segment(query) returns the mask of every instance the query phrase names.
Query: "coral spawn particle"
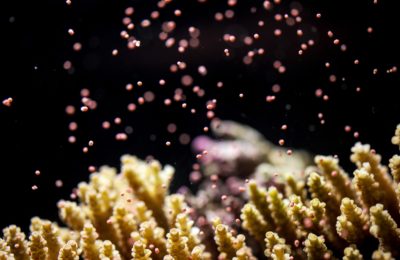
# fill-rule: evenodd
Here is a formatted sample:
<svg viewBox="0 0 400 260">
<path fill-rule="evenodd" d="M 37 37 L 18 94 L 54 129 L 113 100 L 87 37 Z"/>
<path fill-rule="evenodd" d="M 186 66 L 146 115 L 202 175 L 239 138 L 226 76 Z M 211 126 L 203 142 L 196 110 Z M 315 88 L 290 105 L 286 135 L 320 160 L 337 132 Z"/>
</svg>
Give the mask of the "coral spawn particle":
<svg viewBox="0 0 400 260">
<path fill-rule="evenodd" d="M 63 185 L 63 181 L 61 180 L 56 180 L 55 185 L 57 188 L 61 188 Z"/>
<path fill-rule="evenodd" d="M 11 107 L 11 106 L 13 102 L 13 98 L 9 97 L 9 98 L 4 99 L 2 102 L 3 105 L 7 107 Z"/>
<path fill-rule="evenodd" d="M 273 96 L 269 95 L 266 97 L 266 101 L 269 103 L 273 102 L 276 98 L 276 96 Z"/>
<path fill-rule="evenodd" d="M 68 142 L 72 144 L 76 142 L 76 137 L 74 136 L 69 136 L 68 138 Z"/>
<path fill-rule="evenodd" d="M 116 140 L 119 141 L 125 141 L 129 138 L 128 137 L 126 133 L 117 133 L 115 137 Z"/>
<path fill-rule="evenodd" d="M 68 105 L 65 109 L 66 114 L 72 116 L 70 115 L 74 115 L 75 111 L 75 107 L 71 105 Z"/>
</svg>

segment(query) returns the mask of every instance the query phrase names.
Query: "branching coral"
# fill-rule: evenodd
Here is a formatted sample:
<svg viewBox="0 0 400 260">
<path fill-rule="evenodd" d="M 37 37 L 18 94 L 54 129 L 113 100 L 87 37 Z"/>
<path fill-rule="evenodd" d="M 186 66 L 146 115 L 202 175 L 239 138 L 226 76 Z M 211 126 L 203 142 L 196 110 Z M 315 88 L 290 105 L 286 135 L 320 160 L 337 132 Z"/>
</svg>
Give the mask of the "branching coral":
<svg viewBox="0 0 400 260">
<path fill-rule="evenodd" d="M 357 168 L 352 179 L 340 166 L 337 158 L 329 156 L 318 156 L 314 159 L 317 167 L 311 167 L 305 176 L 273 164 L 264 164 L 255 170 L 256 173 L 274 171 L 273 178 L 271 174 L 251 175 L 252 179 L 248 181 L 237 179 L 229 181 L 227 177 L 212 177 L 211 182 L 207 180 L 197 196 L 186 193 L 169 194 L 168 190 L 174 169 L 170 166 L 162 167 L 157 161 L 145 162 L 133 156 L 123 156 L 121 174 L 112 168 L 102 167 L 99 172 L 92 174 L 89 182 L 78 185 L 76 202 L 62 201 L 58 202 L 59 216 L 67 227 L 60 227 L 55 223 L 35 217 L 31 221 L 29 239 L 18 227 L 11 225 L 3 230 L 3 236 L 0 240 L 0 259 L 43 260 L 61 259 L 68 260 L 88 259 L 93 260 L 146 259 L 233 259 L 238 260 L 263 258 L 284 260 L 291 259 L 334 259 L 341 257 L 346 260 L 377 259 L 394 259 L 400 257 L 399 200 L 400 195 L 399 174 L 400 157 L 396 155 L 389 161 L 392 177 L 381 163 L 381 157 L 367 145 L 355 144 L 351 158 Z M 237 128 L 234 133 L 247 140 L 262 140 L 260 136 L 246 128 Z M 274 148 L 266 143 L 261 143 L 258 148 L 269 154 Z M 400 134 L 399 125 L 392 142 L 397 146 Z M 232 134 L 228 130 L 218 129 L 226 135 Z M 266 180 L 269 175 L 274 181 Z M 215 218 L 221 215 L 226 218 Z"/>
<path fill-rule="evenodd" d="M 41 234 L 37 232 L 33 232 L 30 237 L 29 245 L 30 253 L 31 258 L 35 260 L 45 260 L 49 258 L 48 253 L 48 249 L 46 240 L 45 240 Z"/>
<path fill-rule="evenodd" d="M 340 209 L 342 214 L 337 218 L 336 229 L 339 235 L 344 239 L 350 243 L 357 243 L 362 242 L 366 235 L 366 227 L 368 227 L 368 216 L 363 212 L 361 208 L 356 205 L 354 201 L 348 198 L 343 198 L 341 204 Z"/>
<path fill-rule="evenodd" d="M 304 244 L 305 244 L 304 251 L 305 251 L 307 255 L 307 259 L 311 260 L 324 259 L 329 259 L 331 254 L 326 245 L 325 246 L 325 241 L 323 236 L 318 236 L 312 233 L 309 233 L 306 240 Z"/>
<path fill-rule="evenodd" d="M 273 256 L 276 255 L 276 258 L 280 258 L 285 259 L 287 255 L 288 256 L 290 255 L 291 251 L 290 247 L 285 243 L 285 239 L 279 237 L 276 233 L 269 231 L 268 231 L 265 236 L 266 249 L 264 252 L 265 256 L 269 257 L 274 258 Z"/>
<path fill-rule="evenodd" d="M 392 142 L 394 145 L 398 145 L 400 149 L 400 124 L 398 125 L 397 125 L 396 129 L 395 134 L 392 138 Z"/>
</svg>

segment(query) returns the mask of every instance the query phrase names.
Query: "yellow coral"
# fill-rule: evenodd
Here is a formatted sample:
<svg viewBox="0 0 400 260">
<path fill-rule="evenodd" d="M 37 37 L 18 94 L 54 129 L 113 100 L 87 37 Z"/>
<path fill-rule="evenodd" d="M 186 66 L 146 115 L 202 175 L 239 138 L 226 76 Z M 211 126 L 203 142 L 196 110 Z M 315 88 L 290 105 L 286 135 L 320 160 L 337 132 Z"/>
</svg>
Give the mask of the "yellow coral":
<svg viewBox="0 0 400 260">
<path fill-rule="evenodd" d="M 135 157 L 124 156 L 122 159 L 123 164 L 122 171 L 130 186 L 137 197 L 146 204 L 146 205 L 153 213 L 153 215 L 159 226 L 165 229 L 168 229 L 168 223 L 167 218 L 164 212 L 164 202 L 171 179 L 174 173 L 174 169 L 170 166 L 165 166 L 162 170 L 160 165 L 157 161 L 153 161 L 148 164 L 139 160 Z"/>
<path fill-rule="evenodd" d="M 25 233 L 21 232 L 20 228 L 14 225 L 12 225 L 7 228 L 3 229 L 4 239 L 4 240 L 9 247 L 10 249 L 10 253 L 12 253 L 16 259 L 27 260 L 29 259 L 28 247 L 28 243 L 25 239 Z"/>
<path fill-rule="evenodd" d="M 267 199 L 267 191 L 264 189 L 258 186 L 254 180 L 250 180 L 248 186 L 249 200 L 256 208 L 261 214 L 262 215 L 264 220 L 268 226 L 270 228 L 274 228 L 274 221 L 271 215 L 271 211 L 270 211 Z"/>
<path fill-rule="evenodd" d="M 397 184 L 398 183 L 400 182 L 400 157 L 399 155 L 395 155 L 390 159 L 389 164 L 389 166 L 391 170 L 391 173 L 393 177 Z"/>
<path fill-rule="evenodd" d="M 325 217 L 325 211 L 326 213 L 325 206 L 326 208 L 326 203 L 322 202 L 317 198 L 315 198 L 310 201 L 310 207 L 308 211 L 308 215 L 309 215 L 311 219 L 313 224 L 313 228 L 317 230 L 320 230 L 320 226 Z"/>
<path fill-rule="evenodd" d="M 395 260 L 395 258 L 393 258 L 391 252 L 384 252 L 384 251 L 380 249 L 375 251 L 374 251 L 372 255 L 372 260 Z"/>
<path fill-rule="evenodd" d="M 307 215 L 307 209 L 305 205 L 303 203 L 301 198 L 297 195 L 291 195 L 289 198 L 290 202 L 289 213 L 291 217 L 297 226 L 302 229 L 305 229 L 304 224 L 307 220 L 308 216 Z"/>
<path fill-rule="evenodd" d="M 57 226 L 49 221 L 44 221 L 42 224 L 42 235 L 46 242 L 48 249 L 48 260 L 57 259 L 59 250 L 60 250 L 62 246 L 62 242 L 59 235 L 59 230 Z"/>
<path fill-rule="evenodd" d="M 98 239 L 98 235 L 95 228 L 90 224 L 85 224 L 83 231 L 81 233 L 81 244 L 83 252 L 83 256 L 87 259 L 91 259 L 95 260 L 101 258 L 99 257 L 100 253 L 100 241 L 96 240 Z"/>
<path fill-rule="evenodd" d="M 113 260 L 121 260 L 121 257 L 118 250 L 116 250 L 115 245 L 113 245 L 111 241 L 106 240 L 106 241 L 103 242 L 100 248 L 100 259 L 104 260 L 108 259 Z"/>
<path fill-rule="evenodd" d="M 36 232 L 41 232 L 42 230 L 42 228 L 43 220 L 38 217 L 33 217 L 31 218 L 30 231 L 31 233 Z"/>
<path fill-rule="evenodd" d="M 271 215 L 276 225 L 280 229 L 276 230 L 281 234 L 285 234 L 285 236 L 290 243 L 297 239 L 297 235 L 295 226 L 289 215 L 288 209 L 289 203 L 288 199 L 283 199 L 282 194 L 278 192 L 278 191 L 275 187 L 271 187 L 268 191 L 268 195 L 269 209 L 271 211 Z"/>
<path fill-rule="evenodd" d="M 167 196 L 165 204 L 169 222 L 169 227 L 175 227 L 176 223 L 176 217 L 177 219 L 178 214 L 182 213 L 186 210 L 187 206 L 187 205 L 184 201 L 184 196 L 179 194 L 172 194 L 174 195 Z"/>
<path fill-rule="evenodd" d="M 364 206 L 364 207 L 368 208 L 374 205 L 380 201 L 382 201 L 383 195 L 383 191 L 378 182 L 375 181 L 374 176 L 367 171 L 363 168 L 354 171 L 354 176 L 353 183 L 357 190 L 358 195 L 360 199 Z"/>
<path fill-rule="evenodd" d="M 285 252 L 285 247 L 279 244 L 274 246 L 272 251 L 273 251 L 271 258 L 274 260 L 288 260 L 292 259 L 289 254 Z"/>
<path fill-rule="evenodd" d="M 288 174 L 274 187 L 263 187 L 249 180 L 247 195 L 235 197 L 241 207 L 241 220 L 224 218 L 224 223 L 234 223 L 228 226 L 218 219 L 213 222 L 214 232 L 214 241 L 200 240 L 211 237 L 207 211 L 197 219 L 191 219 L 192 213 L 197 214 L 202 211 L 181 195 L 167 193 L 173 171 L 169 165 L 162 168 L 158 161 L 144 162 L 132 156 L 123 156 L 122 175 L 110 167 L 101 167 L 100 171 L 92 174 L 88 183 L 80 183 L 78 189 L 78 202 L 61 201 L 58 205 L 60 217 L 69 228 L 63 228 L 52 222 L 35 217 L 31 219 L 29 243 L 25 235 L 16 225 L 3 229 L 4 236 L 0 241 L 0 260 L 61 259 L 65 260 L 90 259 L 137 259 L 141 260 L 160 259 L 216 259 L 253 260 L 263 252 L 270 259 L 288 260 L 292 258 L 325 259 L 343 253 L 343 260 L 363 260 L 362 253 L 371 252 L 374 248 L 365 250 L 365 245 L 379 244 L 379 248 L 372 254 L 372 259 L 394 259 L 399 257 L 400 230 L 397 226 L 400 222 L 398 209 L 400 196 L 399 173 L 399 156 L 393 156 L 389 163 L 394 180 L 388 177 L 387 170 L 381 163 L 380 157 L 369 146 L 358 144 L 353 148 L 352 160 L 357 166 L 352 182 L 334 157 L 316 157 L 317 168 L 310 168 L 307 181 L 308 191 L 312 198 L 308 199 L 304 181 Z M 239 208 L 226 208 L 227 213 L 238 213 Z M 239 233 L 244 230 L 251 234 L 247 237 Z M 327 245 L 337 251 L 328 250 Z"/>
<path fill-rule="evenodd" d="M 305 246 L 304 251 L 305 251 L 307 255 L 307 259 L 311 260 L 315 260 L 320 259 L 320 260 L 327 259 L 331 254 L 329 250 L 327 248 L 325 244 L 325 240 L 323 236 L 318 236 L 312 233 L 310 233 L 307 238 L 305 242 Z"/>
<path fill-rule="evenodd" d="M 140 241 L 136 241 L 132 249 L 132 255 L 133 259 L 138 260 L 149 260 L 152 258 L 150 257 L 152 253 L 151 250 L 147 249 L 146 248 L 144 244 Z"/>
<path fill-rule="evenodd" d="M 315 162 L 322 171 L 327 180 L 331 182 L 333 187 L 335 191 L 335 195 L 338 196 L 339 200 L 345 197 L 352 198 L 350 199 L 355 199 L 355 193 L 351 186 L 351 181 L 349 176 L 339 165 L 339 160 L 331 156 L 315 156 Z"/>
<path fill-rule="evenodd" d="M 218 224 L 215 228 L 215 241 L 218 247 L 218 250 L 220 254 L 224 254 L 226 258 L 230 259 L 236 256 L 236 249 L 234 245 L 235 244 L 235 240 L 231 233 L 228 231 L 228 227 L 222 224 Z"/>
<path fill-rule="evenodd" d="M 307 192 L 305 188 L 305 184 L 304 180 L 300 179 L 296 179 L 292 174 L 286 174 L 285 179 L 286 184 L 285 187 L 285 192 L 287 197 L 289 197 L 291 195 L 296 195 L 300 197 L 300 198 L 304 200 L 307 196 Z"/>
<path fill-rule="evenodd" d="M 356 243 L 362 241 L 366 235 L 366 229 L 368 226 L 368 218 L 363 212 L 361 208 L 356 205 L 354 201 L 348 198 L 343 198 L 340 208 L 342 214 L 337 218 L 336 229 L 339 235 L 343 238 L 350 243 Z"/>
<path fill-rule="evenodd" d="M 15 258 L 13 254 L 8 252 L 2 251 L 0 251 L 0 260 L 15 260 Z"/>
<path fill-rule="evenodd" d="M 170 231 L 167 235 L 167 250 L 170 256 L 171 256 L 176 260 L 184 260 L 188 259 L 190 254 L 187 245 L 187 237 L 182 236 L 182 235 L 179 229 L 174 228 L 170 230 Z"/>
<path fill-rule="evenodd" d="M 399 255 L 398 245 L 400 244 L 400 229 L 398 228 L 396 223 L 390 215 L 387 210 L 384 210 L 383 204 L 378 204 L 370 208 L 370 212 L 371 224 L 370 230 L 371 234 L 378 238 L 380 243 L 380 247 L 384 249 L 384 251 L 392 252 L 395 255 Z"/>
<path fill-rule="evenodd" d="M 193 227 L 193 223 L 194 223 L 189 217 L 187 213 L 181 213 L 177 215 L 176 219 L 176 223 L 175 225 L 177 229 L 181 231 L 182 236 L 187 237 L 187 241 L 188 251 L 192 251 L 195 247 L 200 245 L 200 239 L 198 236 L 198 229 L 194 229 Z"/>
<path fill-rule="evenodd" d="M 33 232 L 30 237 L 29 246 L 29 253 L 32 260 L 47 260 L 48 256 L 48 249 L 46 240 L 43 237 L 39 232 Z M 58 251 L 57 254 L 58 256 Z"/>
<path fill-rule="evenodd" d="M 74 241 L 69 241 L 61 248 L 59 254 L 57 251 L 58 255 L 58 260 L 79 260 L 78 247 L 77 243 Z"/>
<path fill-rule="evenodd" d="M 131 236 L 131 233 L 137 229 L 137 224 L 134 218 L 133 214 L 129 213 L 127 209 L 123 206 L 116 206 L 114 209 L 113 215 L 111 219 L 112 224 L 113 224 L 116 231 L 121 239 L 119 240 L 121 249 L 123 255 L 127 256 L 129 255 L 131 250 L 130 249 L 131 245 L 129 244 L 129 240 Z"/>
<path fill-rule="evenodd" d="M 167 241 L 164 236 L 165 234 L 165 230 L 157 226 L 157 223 L 153 220 L 149 220 L 151 221 L 147 221 L 140 224 L 140 225 L 139 231 L 141 238 L 145 240 L 147 245 L 153 245 L 154 249 L 160 253 L 152 255 L 156 258 L 161 258 L 167 254 Z"/>
<path fill-rule="evenodd" d="M 202 246 L 197 246 L 195 247 L 194 247 L 190 254 L 190 258 L 193 260 L 200 260 L 204 258 L 203 253 L 204 255 L 204 247 Z"/>
<path fill-rule="evenodd" d="M 344 255 L 343 260 L 363 260 L 363 256 L 354 244 L 353 244 L 350 246 L 345 248 L 344 251 Z"/>
<path fill-rule="evenodd" d="M 331 222 L 335 222 L 337 217 L 340 213 L 340 202 L 336 196 L 335 196 L 331 185 L 326 182 L 324 177 L 321 176 L 315 172 L 312 172 L 308 179 L 308 184 L 311 194 L 313 198 L 318 198 L 322 202 L 326 203 L 326 212 L 327 216 Z"/>
<path fill-rule="evenodd" d="M 373 176 L 374 180 L 379 184 L 380 189 L 385 191 L 383 195 L 383 202 L 385 206 L 389 211 L 395 219 L 400 220 L 399 208 L 399 204 L 396 198 L 395 190 L 390 177 L 388 173 L 386 168 L 381 163 L 381 156 L 371 149 L 369 145 L 362 145 L 361 143 L 357 143 L 352 149 L 351 161 L 355 163 L 359 169 L 363 168 L 364 169 Z"/>
<path fill-rule="evenodd" d="M 83 209 L 74 202 L 65 201 L 61 201 L 58 203 L 59 213 L 60 217 L 62 221 L 72 229 L 78 231 L 82 230 L 83 227 L 87 218 Z"/>
<path fill-rule="evenodd" d="M 263 218 L 254 205 L 248 203 L 242 208 L 241 213 L 242 225 L 244 229 L 245 229 L 259 241 L 262 242 L 264 238 L 266 231 L 268 230 L 267 225 Z"/>
<path fill-rule="evenodd" d="M 270 231 L 266 233 L 265 237 L 266 249 L 264 252 L 265 256 L 270 257 L 271 257 L 278 252 L 278 256 L 285 257 L 285 255 L 290 255 L 291 251 L 290 247 L 285 243 L 285 239 L 279 237 L 279 235 L 273 232 Z"/>
<path fill-rule="evenodd" d="M 141 201 L 137 201 L 133 207 L 135 211 L 135 216 L 134 216 L 138 223 L 140 223 L 152 220 L 153 219 L 152 215 L 152 211 L 148 209 L 145 203 Z"/>
<path fill-rule="evenodd" d="M 391 138 L 393 139 L 391 140 L 394 145 L 399 145 L 399 149 L 400 147 L 400 124 L 398 125 L 397 126 L 395 131 L 395 135 Z"/>
</svg>

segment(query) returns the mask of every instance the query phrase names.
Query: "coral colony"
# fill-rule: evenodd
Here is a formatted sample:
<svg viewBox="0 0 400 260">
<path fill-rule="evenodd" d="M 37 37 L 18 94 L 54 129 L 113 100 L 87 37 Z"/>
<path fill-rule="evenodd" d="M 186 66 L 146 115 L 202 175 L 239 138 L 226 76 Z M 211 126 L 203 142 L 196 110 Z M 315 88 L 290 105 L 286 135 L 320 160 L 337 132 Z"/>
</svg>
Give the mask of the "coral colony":
<svg viewBox="0 0 400 260">
<path fill-rule="evenodd" d="M 196 75 L 191 75 L 185 71 L 192 64 L 182 58 L 172 62 L 168 70 L 170 74 L 178 75 L 179 83 L 170 96 L 158 96 L 156 91 L 146 90 L 146 82 L 140 81 L 123 86 L 128 93 L 140 89 L 142 95 L 126 106 L 127 111 L 137 113 L 141 106 L 160 101 L 166 107 L 178 104 L 179 108 L 194 115 L 200 110 L 209 124 L 203 128 L 203 133 L 212 133 L 216 138 L 207 135 L 194 137 L 187 133 L 179 133 L 179 143 L 185 145 L 191 143 L 197 160 L 192 173 L 188 177 L 198 188 L 182 187 L 175 192 L 169 191 L 175 168 L 152 159 L 143 160 L 131 155 L 121 156 L 121 168 L 89 166 L 90 178 L 88 182 L 81 182 L 72 193 L 70 201 L 61 199 L 57 205 L 62 224 L 33 216 L 28 233 L 13 225 L 5 227 L 0 240 L 0 260 L 75 260 L 162 259 L 166 260 L 201 259 L 341 259 L 349 260 L 374 259 L 400 259 L 400 155 L 394 155 L 387 166 L 382 164 L 381 157 L 370 145 L 357 142 L 351 149 L 351 160 L 355 167 L 351 175 L 340 166 L 337 156 L 312 155 L 304 150 L 285 148 L 285 139 L 280 139 L 275 145 L 249 126 L 216 118 L 217 99 L 208 96 L 207 88 L 197 83 L 198 78 L 205 77 L 211 72 L 206 63 L 196 66 Z M 157 25 L 158 39 L 167 48 L 182 54 L 200 49 L 203 40 L 200 29 L 194 26 L 185 27 L 186 37 L 177 39 L 174 32 L 181 29 L 174 20 L 162 21 L 162 14 L 174 0 L 160 0 L 154 10 L 145 19 L 137 20 L 134 7 L 126 7 L 122 21 L 124 28 L 120 33 L 127 50 L 134 52 L 146 47 L 146 39 L 141 40 L 137 28 L 146 28 Z M 288 10 L 280 9 L 281 0 L 262 1 L 248 10 L 255 15 L 262 9 L 278 26 L 271 31 L 270 40 L 285 37 L 286 28 L 301 40 L 296 46 L 296 55 L 304 57 L 315 44 L 312 22 L 322 19 L 321 13 L 302 16 L 304 10 L 299 3 L 293 4 Z M 219 36 L 226 48 L 220 51 L 221 57 L 238 59 L 243 66 L 248 66 L 268 52 L 258 43 L 266 40 L 262 28 L 268 27 L 264 19 L 256 22 L 257 30 L 245 36 L 228 33 Z M 88 113 L 97 109 L 98 104 L 88 88 L 83 88 L 80 93 L 81 105 L 66 105 L 66 114 L 72 118 L 80 113 Z M 224 24 L 235 18 L 238 0 L 226 0 L 226 9 L 214 13 L 214 23 Z M 279 96 L 282 86 L 274 83 L 268 94 L 261 98 L 267 103 L 273 103 Z M 344 53 L 348 47 L 331 30 L 326 33 L 331 44 Z M 79 121 L 78 117 L 69 123 L 69 143 L 76 143 L 79 136 L 75 135 Z M 101 124 L 102 129 L 109 129 L 114 125 L 125 125 L 123 118 L 117 116 Z M 285 75 L 287 68 L 280 59 L 272 60 L 274 73 Z M 18 97 L 4 97 L 2 109 L 11 109 L 18 104 Z M 117 141 L 126 141 L 133 131 L 128 127 L 114 135 Z M 202 100 L 203 109 L 198 109 L 186 99 L 191 94 Z M 71 76 L 76 69 L 72 61 L 66 60 L 62 66 Z M 319 88 L 315 90 L 315 97 L 327 102 L 330 96 Z M 390 142 L 400 147 L 400 124 Z M 162 88 L 169 85 L 167 78 L 159 77 L 156 86 Z M 85 154 L 94 146 L 95 140 L 90 139 L 82 149 Z M 74 41 L 72 50 L 79 53 L 84 46 L 78 40 Z M 174 7 L 173 15 L 177 20 L 185 11 Z M 172 122 L 167 128 L 168 133 L 175 133 L 178 127 Z M 75 37 L 80 28 L 66 30 L 69 37 Z M 395 65 L 384 69 L 388 74 L 397 72 Z M 214 83 L 216 89 L 225 88 L 223 80 Z M 235 45 L 245 48 L 246 52 L 235 53 Z M 334 83 L 339 79 L 332 73 L 327 81 Z M 325 121 L 324 114 L 318 113 L 318 119 L 322 126 Z M 116 48 L 110 51 L 110 55 L 117 56 L 122 52 Z M 193 1 L 200 5 L 208 4 L 206 0 Z M 238 93 L 238 99 L 243 99 L 247 93 Z M 331 62 L 324 62 L 324 68 L 330 68 Z M 345 132 L 352 132 L 351 126 L 345 126 Z M 172 141 L 166 140 L 164 146 L 172 146 Z M 65 5 L 72 6 L 74 1 L 67 0 Z M 373 28 L 368 26 L 367 33 L 373 33 Z M 280 129 L 284 131 L 289 127 L 284 124 Z M 310 20 L 302 27 L 303 19 Z M 354 58 L 354 66 L 361 62 Z M 31 190 L 37 190 L 39 186 L 33 185 Z M 373 74 L 378 73 L 378 68 L 373 68 Z M 55 185 L 63 186 L 60 179 Z M 355 139 L 360 134 L 353 131 Z"/>
<path fill-rule="evenodd" d="M 31 219 L 30 235 L 26 236 L 17 226 L 11 225 L 3 230 L 3 237 L 0 241 L 0 259 L 80 259 L 132 259 L 254 259 L 266 257 L 270 259 L 334 259 L 338 257 L 345 259 L 394 259 L 399 256 L 400 230 L 397 225 L 400 221 L 400 155 L 394 155 L 389 164 L 391 175 L 381 161 L 380 155 L 367 144 L 356 143 L 351 150 L 351 160 L 356 166 L 353 179 L 340 167 L 338 159 L 331 156 L 314 156 L 314 164 L 305 167 L 309 155 L 304 153 L 301 157 L 284 156 L 282 149 L 273 146 L 252 129 L 230 122 L 216 122 L 216 129 L 220 128 L 236 140 L 217 143 L 206 139 L 212 158 L 204 162 L 205 169 L 212 174 L 196 195 L 181 193 L 169 194 L 168 189 L 174 174 L 174 168 L 168 165 L 163 167 L 157 160 L 146 162 L 128 154 L 121 158 L 121 171 L 107 166 L 92 174 L 89 182 L 79 183 L 76 193 L 79 203 L 61 200 L 58 204 L 60 218 L 67 226 L 62 228 L 53 222 L 35 217 Z M 254 173 L 242 172 L 242 178 L 228 179 L 224 173 L 245 164 L 254 169 Z M 250 158 L 242 153 L 250 143 L 256 146 L 254 154 L 260 155 Z M 400 124 L 391 143 L 400 146 Z M 220 157 L 221 148 L 227 153 L 236 155 L 226 161 Z M 219 166 L 224 160 L 227 168 Z"/>
</svg>

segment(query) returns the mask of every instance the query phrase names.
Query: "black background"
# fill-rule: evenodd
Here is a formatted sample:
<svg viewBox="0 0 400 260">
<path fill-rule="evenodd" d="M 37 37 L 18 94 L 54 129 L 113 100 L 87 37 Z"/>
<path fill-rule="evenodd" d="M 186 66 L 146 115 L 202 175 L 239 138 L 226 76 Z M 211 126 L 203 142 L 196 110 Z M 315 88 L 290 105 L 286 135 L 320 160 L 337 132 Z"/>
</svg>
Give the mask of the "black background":
<svg viewBox="0 0 400 260">
<path fill-rule="evenodd" d="M 177 54 L 176 48 L 167 49 L 156 39 L 159 29 L 157 22 L 147 30 L 138 28 L 136 32 L 143 40 L 143 49 L 128 51 L 118 33 L 123 29 L 121 22 L 126 7 L 134 5 L 136 21 L 146 18 L 156 5 L 154 1 L 97 1 L 93 0 L 73 1 L 70 7 L 62 1 L 9 1 L 1 6 L 1 43 L 0 98 L 14 97 L 13 107 L 0 106 L 0 145 L 2 152 L 0 158 L 0 227 L 13 223 L 26 227 L 31 216 L 57 219 L 56 201 L 67 197 L 78 182 L 88 178 L 88 166 L 106 164 L 118 166 L 120 156 L 125 153 L 135 154 L 142 158 L 152 155 L 162 162 L 174 165 L 177 169 L 173 189 L 188 182 L 188 174 L 195 159 L 190 147 L 177 144 L 177 134 L 168 134 L 165 127 L 170 123 L 177 123 L 179 133 L 188 133 L 193 137 L 202 133 L 202 128 L 208 124 L 205 114 L 205 100 L 218 98 L 217 116 L 223 119 L 232 119 L 254 126 L 276 144 L 279 138 L 285 138 L 287 146 L 305 148 L 314 153 L 337 154 L 350 173 L 353 168 L 348 159 L 351 147 L 356 140 L 351 133 L 345 133 L 344 126 L 349 125 L 361 134 L 359 140 L 370 143 L 382 155 L 384 164 L 397 149 L 389 143 L 396 125 L 400 121 L 399 73 L 386 74 L 386 70 L 399 64 L 399 25 L 395 1 L 380 0 L 376 6 L 370 1 L 302 1 L 304 22 L 316 27 L 316 45 L 300 57 L 296 54 L 299 42 L 294 35 L 295 29 L 285 29 L 283 37 L 277 39 L 271 36 L 264 42 L 267 56 L 256 58 L 252 65 L 246 66 L 240 61 L 246 49 L 238 47 L 231 58 L 224 57 L 223 50 L 227 45 L 220 40 L 224 32 L 256 29 L 257 16 L 248 12 L 249 7 L 261 1 L 240 1 L 233 20 L 218 24 L 213 20 L 214 12 L 226 10 L 226 1 L 214 1 L 201 5 L 193 1 L 174 1 L 169 10 L 180 8 L 184 14 L 177 19 L 176 36 L 184 35 L 188 26 L 195 25 L 201 29 L 200 49 L 184 55 Z M 162 100 L 168 97 L 179 84 L 179 77 L 168 72 L 169 65 L 179 60 L 187 61 L 189 74 L 196 74 L 197 65 L 206 65 L 209 72 L 206 78 L 195 77 L 197 81 L 207 92 L 207 99 L 197 99 L 188 94 L 188 105 L 198 109 L 197 116 L 183 111 L 176 104 L 165 109 Z M 135 113 L 128 113 L 125 108 L 129 100 L 135 100 L 144 92 L 127 93 L 124 89 L 125 84 L 142 80 L 147 88 L 157 93 L 154 104 L 142 106 Z M 86 87 L 90 89 L 93 97 L 99 104 L 98 110 L 69 117 L 64 112 L 66 105 L 72 104 L 79 107 L 79 90 Z M 126 142 L 116 142 L 114 134 L 123 130 L 123 125 L 107 132 L 100 127 L 103 120 L 111 120 L 116 116 L 121 116 L 124 126 L 131 125 L 134 131 Z M 348 51 L 342 53 L 325 34 L 330 29 L 348 46 Z M 66 141 L 69 135 L 68 124 L 71 120 L 78 122 L 77 144 L 71 145 Z M 276 83 L 282 84 L 282 91 L 273 104 L 266 104 L 265 96 L 271 94 L 271 86 Z M 271 65 L 276 58 L 282 60 L 287 68 L 285 75 L 278 75 Z M 316 98 L 314 92 L 321 87 L 330 97 L 328 103 Z M 63 70 L 63 62 L 71 59 L 75 69 L 72 75 Z M 82 148 L 92 138 L 96 143 L 88 154 L 82 154 Z M 276 25 L 269 17 L 265 30 L 271 35 Z M 72 50 L 72 45 L 76 40 L 83 44 L 82 52 L 77 53 Z M 165 78 L 169 85 L 162 89 L 156 85 L 160 78 Z M 330 74 L 337 74 L 338 80 L 334 85 L 327 82 Z M 318 112 L 324 113 L 325 125 L 319 125 Z M 220 79 L 226 86 L 219 90 L 214 86 Z M 63 188 L 56 188 L 54 184 L 60 178 L 64 184 Z M 282 123 L 290 126 L 284 134 L 280 129 Z M 120 49 L 117 58 L 110 54 L 114 48 Z M 66 31 L 73 27 L 76 33 L 72 38 Z M 280 8 L 286 11 L 290 3 L 285 1 Z M 327 60 L 333 65 L 329 70 L 323 66 Z M 368 25 L 375 29 L 371 35 L 367 33 Z M 167 139 L 172 141 L 172 147 L 164 146 Z M 360 66 L 353 65 L 354 59 L 360 59 Z M 317 20 L 314 15 L 322 12 L 322 19 Z M 32 192 L 31 185 L 37 185 L 39 189 Z M 166 15 L 161 20 L 172 19 L 172 15 Z M 355 92 L 356 86 L 361 86 L 361 93 Z M 373 68 L 378 68 L 378 74 L 372 75 Z M 42 176 L 33 175 L 38 168 Z M 239 99 L 239 93 L 244 93 L 244 99 Z M 157 136 L 155 141 L 150 140 L 151 135 Z"/>
</svg>

